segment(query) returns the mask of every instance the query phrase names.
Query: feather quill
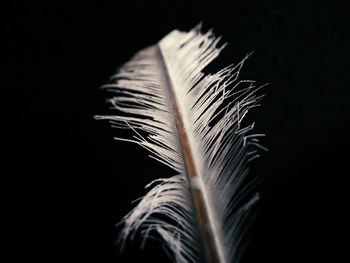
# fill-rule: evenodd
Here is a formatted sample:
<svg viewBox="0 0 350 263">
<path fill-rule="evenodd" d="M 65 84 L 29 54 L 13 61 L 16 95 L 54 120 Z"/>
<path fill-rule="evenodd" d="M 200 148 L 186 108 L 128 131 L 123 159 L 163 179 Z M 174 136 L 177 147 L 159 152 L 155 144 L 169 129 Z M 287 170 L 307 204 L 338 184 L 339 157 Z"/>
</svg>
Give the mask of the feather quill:
<svg viewBox="0 0 350 263">
<path fill-rule="evenodd" d="M 135 135 L 132 139 L 116 138 L 135 143 L 147 149 L 153 158 L 170 167 L 177 173 L 172 176 L 155 180 L 145 187 L 150 189 L 133 210 L 122 219 L 122 228 L 119 239 L 122 247 L 128 238 L 132 239 L 137 232 L 141 232 L 145 240 L 156 233 L 160 235 L 172 253 L 174 262 L 239 262 L 248 240 L 249 227 L 256 216 L 251 211 L 254 203 L 259 199 L 259 195 L 253 191 L 258 178 L 247 179 L 248 163 L 259 156 L 257 148 L 266 149 L 259 144 L 259 138 L 265 135 L 251 133 L 255 123 L 242 127 L 242 120 L 250 109 L 259 105 L 262 96 L 256 94 L 258 89 L 252 80 L 239 80 L 240 71 L 249 54 L 239 64 L 233 64 L 213 74 L 204 74 L 203 69 L 217 57 L 226 44 L 219 46 L 220 38 L 216 38 L 211 30 L 205 34 L 201 33 L 201 25 L 187 32 L 174 30 L 156 44 L 139 52 L 118 70 L 103 87 L 114 95 L 109 101 L 118 114 L 112 115 L 96 116 L 97 119 L 108 119 L 113 127 L 133 129 Z"/>
</svg>

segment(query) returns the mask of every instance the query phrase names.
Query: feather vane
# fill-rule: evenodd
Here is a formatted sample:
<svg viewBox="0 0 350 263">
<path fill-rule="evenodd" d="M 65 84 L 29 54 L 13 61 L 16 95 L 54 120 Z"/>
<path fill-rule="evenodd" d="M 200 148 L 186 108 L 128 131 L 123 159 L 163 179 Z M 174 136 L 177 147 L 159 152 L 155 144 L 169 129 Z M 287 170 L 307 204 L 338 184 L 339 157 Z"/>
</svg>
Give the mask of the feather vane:
<svg viewBox="0 0 350 263">
<path fill-rule="evenodd" d="M 174 262 L 239 262 L 247 242 L 248 228 L 256 216 L 251 212 L 253 204 L 259 199 L 259 195 L 252 193 L 257 180 L 247 180 L 248 163 L 259 156 L 257 148 L 266 149 L 259 144 L 259 138 L 265 135 L 251 133 L 255 123 L 242 127 L 242 120 L 250 109 L 259 105 L 262 96 L 257 95 L 257 88 L 252 80 L 239 80 L 240 71 L 249 54 L 240 63 L 230 65 L 215 73 L 205 75 L 202 70 L 218 56 L 226 44 L 219 46 L 220 38 L 216 38 L 211 30 L 205 34 L 201 33 L 200 25 L 187 32 L 173 31 L 163 38 L 160 42 L 137 53 L 129 62 L 125 63 L 103 88 L 115 95 L 110 100 L 112 107 L 120 113 L 114 115 L 96 116 L 97 119 L 108 119 L 116 128 L 131 128 L 136 135 L 132 139 L 116 138 L 120 140 L 133 142 L 145 148 L 151 153 L 151 157 L 172 168 L 177 173 L 172 176 L 154 180 L 146 187 L 150 189 L 133 210 L 122 219 L 123 228 L 120 235 L 120 241 L 123 246 L 127 238 L 132 238 L 140 230 L 145 240 L 151 235 L 158 233 L 171 251 Z"/>
</svg>

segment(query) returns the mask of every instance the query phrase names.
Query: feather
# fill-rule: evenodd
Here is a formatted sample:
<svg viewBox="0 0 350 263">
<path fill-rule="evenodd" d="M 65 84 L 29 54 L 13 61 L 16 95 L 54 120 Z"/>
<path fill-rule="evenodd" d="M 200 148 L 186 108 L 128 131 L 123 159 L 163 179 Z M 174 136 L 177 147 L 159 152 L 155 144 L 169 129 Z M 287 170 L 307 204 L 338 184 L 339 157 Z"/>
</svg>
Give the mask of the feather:
<svg viewBox="0 0 350 263">
<path fill-rule="evenodd" d="M 266 149 L 258 143 L 263 134 L 251 134 L 254 124 L 243 126 L 242 121 L 248 111 L 252 108 L 258 106 L 262 96 L 256 94 L 258 89 L 252 80 L 239 80 L 240 71 L 249 54 L 240 63 L 230 65 L 213 74 L 203 74 L 204 68 L 217 57 L 226 44 L 219 46 L 220 38 L 216 38 L 211 30 L 205 34 L 201 33 L 201 25 L 187 32 L 174 30 L 154 45 L 138 52 L 133 58 L 119 69 L 102 88 L 106 89 L 114 96 L 108 100 L 119 114 L 96 116 L 96 119 L 108 119 L 113 127 L 133 129 L 135 135 L 132 139 L 116 138 L 135 143 L 148 150 L 153 158 L 175 170 L 174 176 L 153 180 L 146 188 L 150 189 L 133 210 L 120 221 L 123 226 L 119 238 L 122 248 L 128 238 L 132 239 L 137 232 L 141 232 L 144 241 L 151 236 L 160 236 L 171 251 L 173 262 L 239 262 L 248 240 L 249 227 L 255 218 L 252 207 L 259 198 L 259 194 L 254 191 L 258 178 L 248 178 L 248 163 L 259 156 L 257 148 Z"/>
</svg>

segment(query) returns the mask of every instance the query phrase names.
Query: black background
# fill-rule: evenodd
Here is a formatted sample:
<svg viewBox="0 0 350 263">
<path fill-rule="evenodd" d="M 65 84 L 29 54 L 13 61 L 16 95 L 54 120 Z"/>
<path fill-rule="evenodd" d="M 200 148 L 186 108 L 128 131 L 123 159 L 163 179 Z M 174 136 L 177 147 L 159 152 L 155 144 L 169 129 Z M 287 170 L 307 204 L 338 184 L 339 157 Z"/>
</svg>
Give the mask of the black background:
<svg viewBox="0 0 350 263">
<path fill-rule="evenodd" d="M 52 262 L 134 262 L 169 262 L 158 242 L 150 241 L 142 252 L 138 248 L 139 240 L 128 244 L 124 254 L 117 254 L 114 244 L 118 231 L 114 226 L 132 207 L 130 202 L 145 193 L 143 186 L 155 178 L 168 175 L 169 171 L 148 157 L 146 152 L 136 146 L 114 141 L 113 136 L 122 135 L 118 131 L 110 129 L 108 123 L 93 121 L 93 115 L 106 113 L 105 95 L 98 89 L 121 63 L 125 62 L 138 50 L 156 42 L 173 29 L 189 30 L 202 20 L 205 29 L 212 28 L 229 43 L 220 60 L 223 65 L 238 61 L 251 51 L 256 51 L 244 68 L 244 77 L 257 80 L 258 84 L 270 83 L 263 91 L 267 94 L 261 107 L 250 114 L 247 120 L 256 122 L 256 131 L 267 133 L 263 143 L 270 150 L 252 165 L 251 174 L 263 177 L 259 217 L 253 235 L 253 240 L 243 258 L 243 262 L 315 262 L 321 259 L 338 260 L 346 244 L 339 238 L 344 235 L 346 204 L 347 151 L 348 147 L 349 117 L 349 37 L 345 34 L 349 26 L 348 12 L 343 2 L 299 1 L 216 1 L 211 2 L 119 1 L 88 3 L 49 1 L 40 4 L 13 2 L 5 4 L 2 37 L 5 71 L 1 87 L 2 125 L 1 147 L 8 158 L 1 159 L 8 172 L 3 173 L 4 200 L 3 213 L 9 223 L 4 225 L 10 233 L 7 243 L 13 247 L 12 258 L 19 256 Z"/>
</svg>

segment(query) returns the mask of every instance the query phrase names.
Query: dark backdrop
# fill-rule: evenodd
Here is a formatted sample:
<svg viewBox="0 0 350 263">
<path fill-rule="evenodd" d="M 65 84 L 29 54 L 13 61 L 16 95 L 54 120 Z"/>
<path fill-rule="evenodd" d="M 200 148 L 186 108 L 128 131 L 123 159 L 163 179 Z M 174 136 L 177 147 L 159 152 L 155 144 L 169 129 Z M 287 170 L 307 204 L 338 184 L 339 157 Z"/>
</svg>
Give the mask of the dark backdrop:
<svg viewBox="0 0 350 263">
<path fill-rule="evenodd" d="M 229 44 L 223 54 L 222 63 L 238 62 L 247 52 L 256 51 L 244 68 L 244 77 L 258 80 L 258 84 L 270 83 L 263 91 L 267 94 L 261 107 L 250 114 L 247 120 L 256 122 L 256 130 L 268 134 L 263 143 L 270 150 L 252 165 L 251 174 L 262 177 L 260 211 L 252 242 L 244 256 L 243 262 L 314 262 L 326 258 L 335 262 L 345 246 L 339 239 L 344 233 L 346 205 L 347 150 L 349 145 L 348 135 L 349 101 L 349 37 L 345 34 L 349 27 L 348 12 L 344 3 L 337 1 L 326 2 L 320 1 L 215 1 L 210 2 L 194 1 L 120 1 L 74 4 L 70 1 L 48 1 L 42 4 L 11 2 L 3 9 L 5 20 L 2 36 L 5 71 L 1 94 L 3 113 L 1 145 L 7 157 L 1 161 L 10 168 L 3 176 L 4 188 L 9 191 L 4 200 L 10 235 L 7 243 L 14 246 L 13 256 L 23 255 L 47 262 L 133 262 L 169 262 L 158 242 L 150 241 L 143 252 L 138 249 L 139 240 L 128 244 L 124 254 L 118 255 L 114 244 L 118 231 L 114 226 L 132 207 L 130 202 L 145 193 L 143 186 L 154 178 L 167 175 L 169 171 L 148 157 L 146 152 L 136 146 L 114 141 L 112 136 L 121 135 L 118 131 L 110 129 L 107 123 L 93 120 L 93 115 L 106 113 L 104 94 L 98 89 L 121 63 L 125 62 L 138 50 L 157 41 L 173 29 L 188 30 L 203 20 L 205 30 L 213 27 Z"/>
</svg>

